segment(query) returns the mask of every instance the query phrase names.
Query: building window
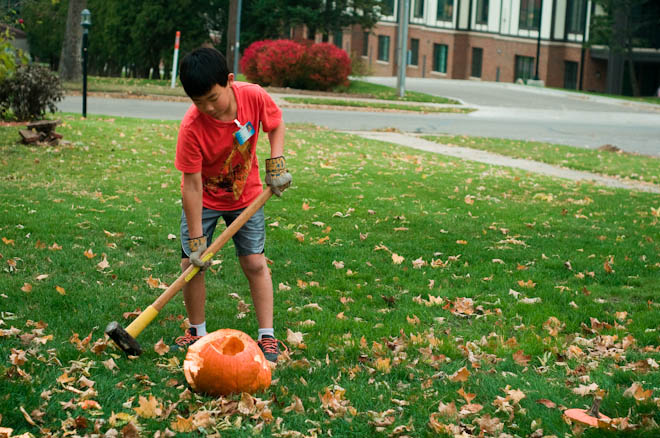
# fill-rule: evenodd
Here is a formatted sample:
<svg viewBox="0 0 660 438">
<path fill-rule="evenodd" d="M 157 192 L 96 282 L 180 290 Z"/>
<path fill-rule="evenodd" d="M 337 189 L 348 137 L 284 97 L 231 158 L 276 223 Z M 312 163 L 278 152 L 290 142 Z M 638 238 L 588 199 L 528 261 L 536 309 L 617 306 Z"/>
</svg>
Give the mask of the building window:
<svg viewBox="0 0 660 438">
<path fill-rule="evenodd" d="M 390 36 L 378 35 L 378 61 L 389 62 L 390 42 Z"/>
<path fill-rule="evenodd" d="M 569 89 L 577 89 L 578 66 L 578 62 L 569 61 L 565 61 L 564 66 L 565 66 L 564 73 L 564 88 Z"/>
<path fill-rule="evenodd" d="M 382 5 L 381 13 L 385 16 L 393 16 L 394 14 L 394 0 L 383 0 Z"/>
<path fill-rule="evenodd" d="M 582 34 L 585 29 L 586 0 L 568 0 L 566 16 L 566 27 L 567 33 Z"/>
<path fill-rule="evenodd" d="M 443 44 L 433 44 L 433 71 L 443 73 L 447 73 L 447 64 L 448 46 Z"/>
<path fill-rule="evenodd" d="M 336 47 L 341 48 L 342 48 L 343 40 L 343 33 L 340 29 L 339 31 L 335 31 L 333 35 L 333 43 Z"/>
<path fill-rule="evenodd" d="M 489 0 L 477 0 L 476 17 L 476 24 L 488 24 L 489 6 Z"/>
<path fill-rule="evenodd" d="M 410 41 L 410 55 L 409 64 L 414 66 L 418 66 L 419 50 L 419 39 L 412 38 Z"/>
<path fill-rule="evenodd" d="M 534 30 L 538 29 L 540 24 L 541 6 L 541 0 L 521 0 L 519 23 L 520 29 Z"/>
<path fill-rule="evenodd" d="M 424 0 L 415 0 L 414 8 L 413 13 L 414 18 L 423 18 L 424 14 Z"/>
<path fill-rule="evenodd" d="M 526 81 L 534 76 L 534 58 L 532 57 L 516 55 L 515 58 L 515 76 L 514 80 L 523 79 L 521 80 Z"/>
<path fill-rule="evenodd" d="M 367 57 L 369 54 L 369 32 L 364 32 L 363 35 L 362 54 L 362 56 Z"/>
<path fill-rule="evenodd" d="M 436 19 L 439 21 L 452 21 L 453 17 L 453 12 L 454 0 L 438 0 L 437 7 L 437 15 Z"/>
<path fill-rule="evenodd" d="M 471 77 L 481 78 L 482 74 L 483 48 L 472 48 L 472 58 Z"/>
</svg>

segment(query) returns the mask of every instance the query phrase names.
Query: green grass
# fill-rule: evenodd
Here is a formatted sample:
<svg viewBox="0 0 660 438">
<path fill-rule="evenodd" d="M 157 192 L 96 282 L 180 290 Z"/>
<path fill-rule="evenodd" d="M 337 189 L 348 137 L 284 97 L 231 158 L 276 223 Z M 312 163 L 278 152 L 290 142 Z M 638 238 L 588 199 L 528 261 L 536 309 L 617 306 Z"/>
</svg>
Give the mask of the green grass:
<svg viewBox="0 0 660 438">
<path fill-rule="evenodd" d="M 531 141 L 525 141 L 483 137 L 444 135 L 437 135 L 433 136 L 424 136 L 426 139 L 451 146 L 467 147 L 492 152 L 511 157 L 533 160 L 578 170 L 660 184 L 660 158 L 610 150 L 593 150 L 571 146 Z"/>
<path fill-rule="evenodd" d="M 175 88 L 171 88 L 169 80 L 160 80 L 129 78 L 101 77 L 99 76 L 89 76 L 87 86 L 88 92 L 125 94 L 139 96 L 187 97 L 178 81 Z M 66 82 L 62 85 L 67 92 L 82 92 L 82 82 Z"/>
<path fill-rule="evenodd" d="M 88 76 L 88 92 L 113 93 L 141 96 L 187 97 L 178 81 L 177 86 L 173 89 L 169 80 L 161 80 Z M 399 98 L 394 88 L 358 80 L 352 80 L 349 87 L 341 87 L 336 90 L 339 94 L 378 99 L 412 102 L 448 104 L 459 104 L 459 101 L 417 92 L 407 91 L 403 99 Z M 65 82 L 64 87 L 67 92 L 81 92 L 83 85 L 79 82 Z M 239 74 L 237 80 L 247 81 L 243 74 Z"/>
<path fill-rule="evenodd" d="M 561 418 L 561 407 L 586 407 L 592 398 L 575 394 L 572 390 L 593 382 L 606 391 L 601 411 L 611 417 L 627 417 L 641 429 L 623 434 L 588 430 L 581 436 L 658 436 L 648 425 L 660 422 L 658 283 L 660 276 L 660 196 L 574 183 L 427 153 L 308 126 L 288 126 L 286 154 L 295 185 L 267 205 L 267 257 L 272 260 L 277 334 L 285 340 L 287 330 L 304 333 L 305 348 L 291 347 L 291 359 L 276 367 L 273 386 L 255 396 L 269 407 L 274 420 L 266 423 L 262 405 L 240 411 L 226 401 L 189 393 L 181 369 L 182 356 L 156 354 L 152 346 L 180 335 L 185 312 L 181 295 L 172 300 L 138 338 L 146 352 L 131 360 L 112 347 L 96 354 L 88 347 L 103 340 L 103 328 L 113 319 L 129 324 L 122 314 L 146 308 L 163 290 L 149 286 L 150 277 L 169 284 L 178 276 L 179 242 L 168 235 L 178 235 L 180 210 L 180 174 L 172 167 L 178 123 L 131 119 L 58 115 L 65 123 L 57 129 L 71 143 L 55 147 L 20 145 L 16 127 L 0 127 L 0 266 L 0 426 L 36 436 L 101 435 L 137 424 L 145 437 L 193 420 L 204 429 L 176 436 L 200 436 L 217 433 L 225 437 L 276 436 L 400 436 L 437 436 L 429 421 L 471 429 L 476 437 L 489 416 L 498 420 L 502 432 L 523 438 L 541 427 L 544 435 L 577 436 Z M 241 319 L 234 294 L 251 303 L 231 242 L 220 252 L 221 263 L 207 272 L 209 329 L 234 328 L 256 335 L 254 310 Z M 482 411 L 453 419 L 438 415 L 439 404 L 466 405 L 458 390 L 473 394 Z M 638 401 L 623 394 L 635 381 L 653 394 Z M 152 396 L 158 407 L 157 418 L 148 418 L 139 405 Z M 335 390 L 336 404 L 324 408 L 320 396 Z M 469 373 L 464 382 L 449 377 L 465 366 Z M 82 409 L 84 399 L 95 400 L 101 408 Z M 299 399 L 305 411 L 286 409 Z M 558 406 L 550 409 L 536 402 L 549 399 Z M 526 397 L 515 403 L 513 390 L 520 390 Z M 513 359 L 519 351 L 527 365 Z M 267 152 L 262 135 L 261 160 Z M 90 334 L 89 345 L 77 345 Z"/>
<path fill-rule="evenodd" d="M 354 100 L 350 100 L 326 98 L 292 97 L 285 97 L 284 100 L 290 103 L 310 105 L 320 105 L 359 108 L 380 109 L 384 110 L 407 111 L 429 113 L 468 113 L 474 111 L 474 109 L 457 107 L 434 107 L 426 105 L 400 104 Z"/>
<path fill-rule="evenodd" d="M 403 98 L 400 98 L 395 88 L 359 80 L 351 80 L 349 87 L 341 87 L 336 90 L 343 93 L 378 99 L 403 101 L 448 104 L 461 104 L 458 101 L 451 99 L 419 92 L 411 91 L 406 91 Z"/>
</svg>

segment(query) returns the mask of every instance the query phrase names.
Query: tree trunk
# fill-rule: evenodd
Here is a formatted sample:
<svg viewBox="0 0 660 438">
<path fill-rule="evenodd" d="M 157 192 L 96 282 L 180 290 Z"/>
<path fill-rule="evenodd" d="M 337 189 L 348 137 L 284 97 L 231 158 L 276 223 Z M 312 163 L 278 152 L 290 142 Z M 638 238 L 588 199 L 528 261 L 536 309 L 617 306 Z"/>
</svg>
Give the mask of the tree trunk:
<svg viewBox="0 0 660 438">
<path fill-rule="evenodd" d="M 69 0 L 65 35 L 63 40 L 58 74 L 63 81 L 77 81 L 81 80 L 82 74 L 82 57 L 81 53 L 82 47 L 82 37 L 81 14 L 82 10 L 86 8 L 86 0 Z"/>
<path fill-rule="evenodd" d="M 634 97 L 639 97 L 641 93 L 640 94 L 640 90 L 639 83 L 636 76 L 634 63 L 633 58 L 633 52 L 632 45 L 629 45 L 627 53 L 627 63 L 629 68 L 629 72 L 630 80 L 632 91 Z"/>
</svg>

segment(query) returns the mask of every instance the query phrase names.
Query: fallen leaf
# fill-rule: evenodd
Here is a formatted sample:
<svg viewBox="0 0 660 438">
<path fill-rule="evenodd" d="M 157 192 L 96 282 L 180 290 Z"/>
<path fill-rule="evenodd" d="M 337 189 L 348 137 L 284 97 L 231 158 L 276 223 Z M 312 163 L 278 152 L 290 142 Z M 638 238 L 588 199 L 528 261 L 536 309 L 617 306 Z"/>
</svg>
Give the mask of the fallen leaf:
<svg viewBox="0 0 660 438">
<path fill-rule="evenodd" d="M 536 401 L 536 402 L 545 406 L 548 408 L 552 409 L 556 408 L 557 404 L 552 401 L 547 399 L 540 399 Z"/>
<path fill-rule="evenodd" d="M 466 367 L 462 367 L 462 368 L 458 370 L 454 373 L 453 374 L 448 376 L 449 380 L 453 382 L 463 382 L 467 381 L 470 375 L 469 371 Z"/>
<path fill-rule="evenodd" d="M 527 366 L 529 363 L 531 359 L 531 355 L 525 355 L 523 351 L 524 350 L 518 350 L 513 354 L 513 358 L 516 363 L 522 366 Z"/>
<path fill-rule="evenodd" d="M 107 257 L 105 253 L 103 253 L 102 256 L 102 261 L 97 264 L 97 267 L 102 270 L 109 268 L 110 266 L 109 262 L 107 261 Z"/>
<path fill-rule="evenodd" d="M 32 285 L 28 283 L 24 283 L 24 284 L 21 288 L 22 291 L 28 293 L 32 291 Z"/>
<path fill-rule="evenodd" d="M 161 356 L 169 352 L 170 348 L 169 345 L 165 344 L 163 340 L 163 338 L 161 338 L 154 346 L 154 351 L 160 355 Z"/>
<path fill-rule="evenodd" d="M 392 254 L 392 259 L 394 264 L 400 264 L 405 260 L 404 257 L 397 255 L 399 254 L 393 253 Z"/>
<path fill-rule="evenodd" d="M 65 289 L 60 286 L 56 286 L 56 291 L 61 295 L 66 295 L 66 293 Z"/>
</svg>

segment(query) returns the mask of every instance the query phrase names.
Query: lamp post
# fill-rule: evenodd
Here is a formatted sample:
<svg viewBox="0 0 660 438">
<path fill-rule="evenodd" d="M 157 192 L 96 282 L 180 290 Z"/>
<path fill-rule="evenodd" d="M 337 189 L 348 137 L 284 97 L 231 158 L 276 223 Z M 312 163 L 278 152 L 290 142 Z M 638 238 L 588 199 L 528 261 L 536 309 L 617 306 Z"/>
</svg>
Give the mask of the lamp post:
<svg viewBox="0 0 660 438">
<path fill-rule="evenodd" d="M 82 70 L 83 80 L 82 113 L 83 117 L 86 117 L 87 109 L 87 75 L 88 53 L 88 32 L 91 25 L 91 13 L 88 9 L 84 9 L 81 14 L 82 19 L 81 24 L 83 28 L 82 43 Z"/>
<path fill-rule="evenodd" d="M 539 79 L 539 59 L 540 55 L 541 35 L 542 20 L 543 6 L 543 0 L 540 1 L 539 20 L 538 31 L 537 42 L 536 57 L 535 80 L 538 81 Z"/>
</svg>

